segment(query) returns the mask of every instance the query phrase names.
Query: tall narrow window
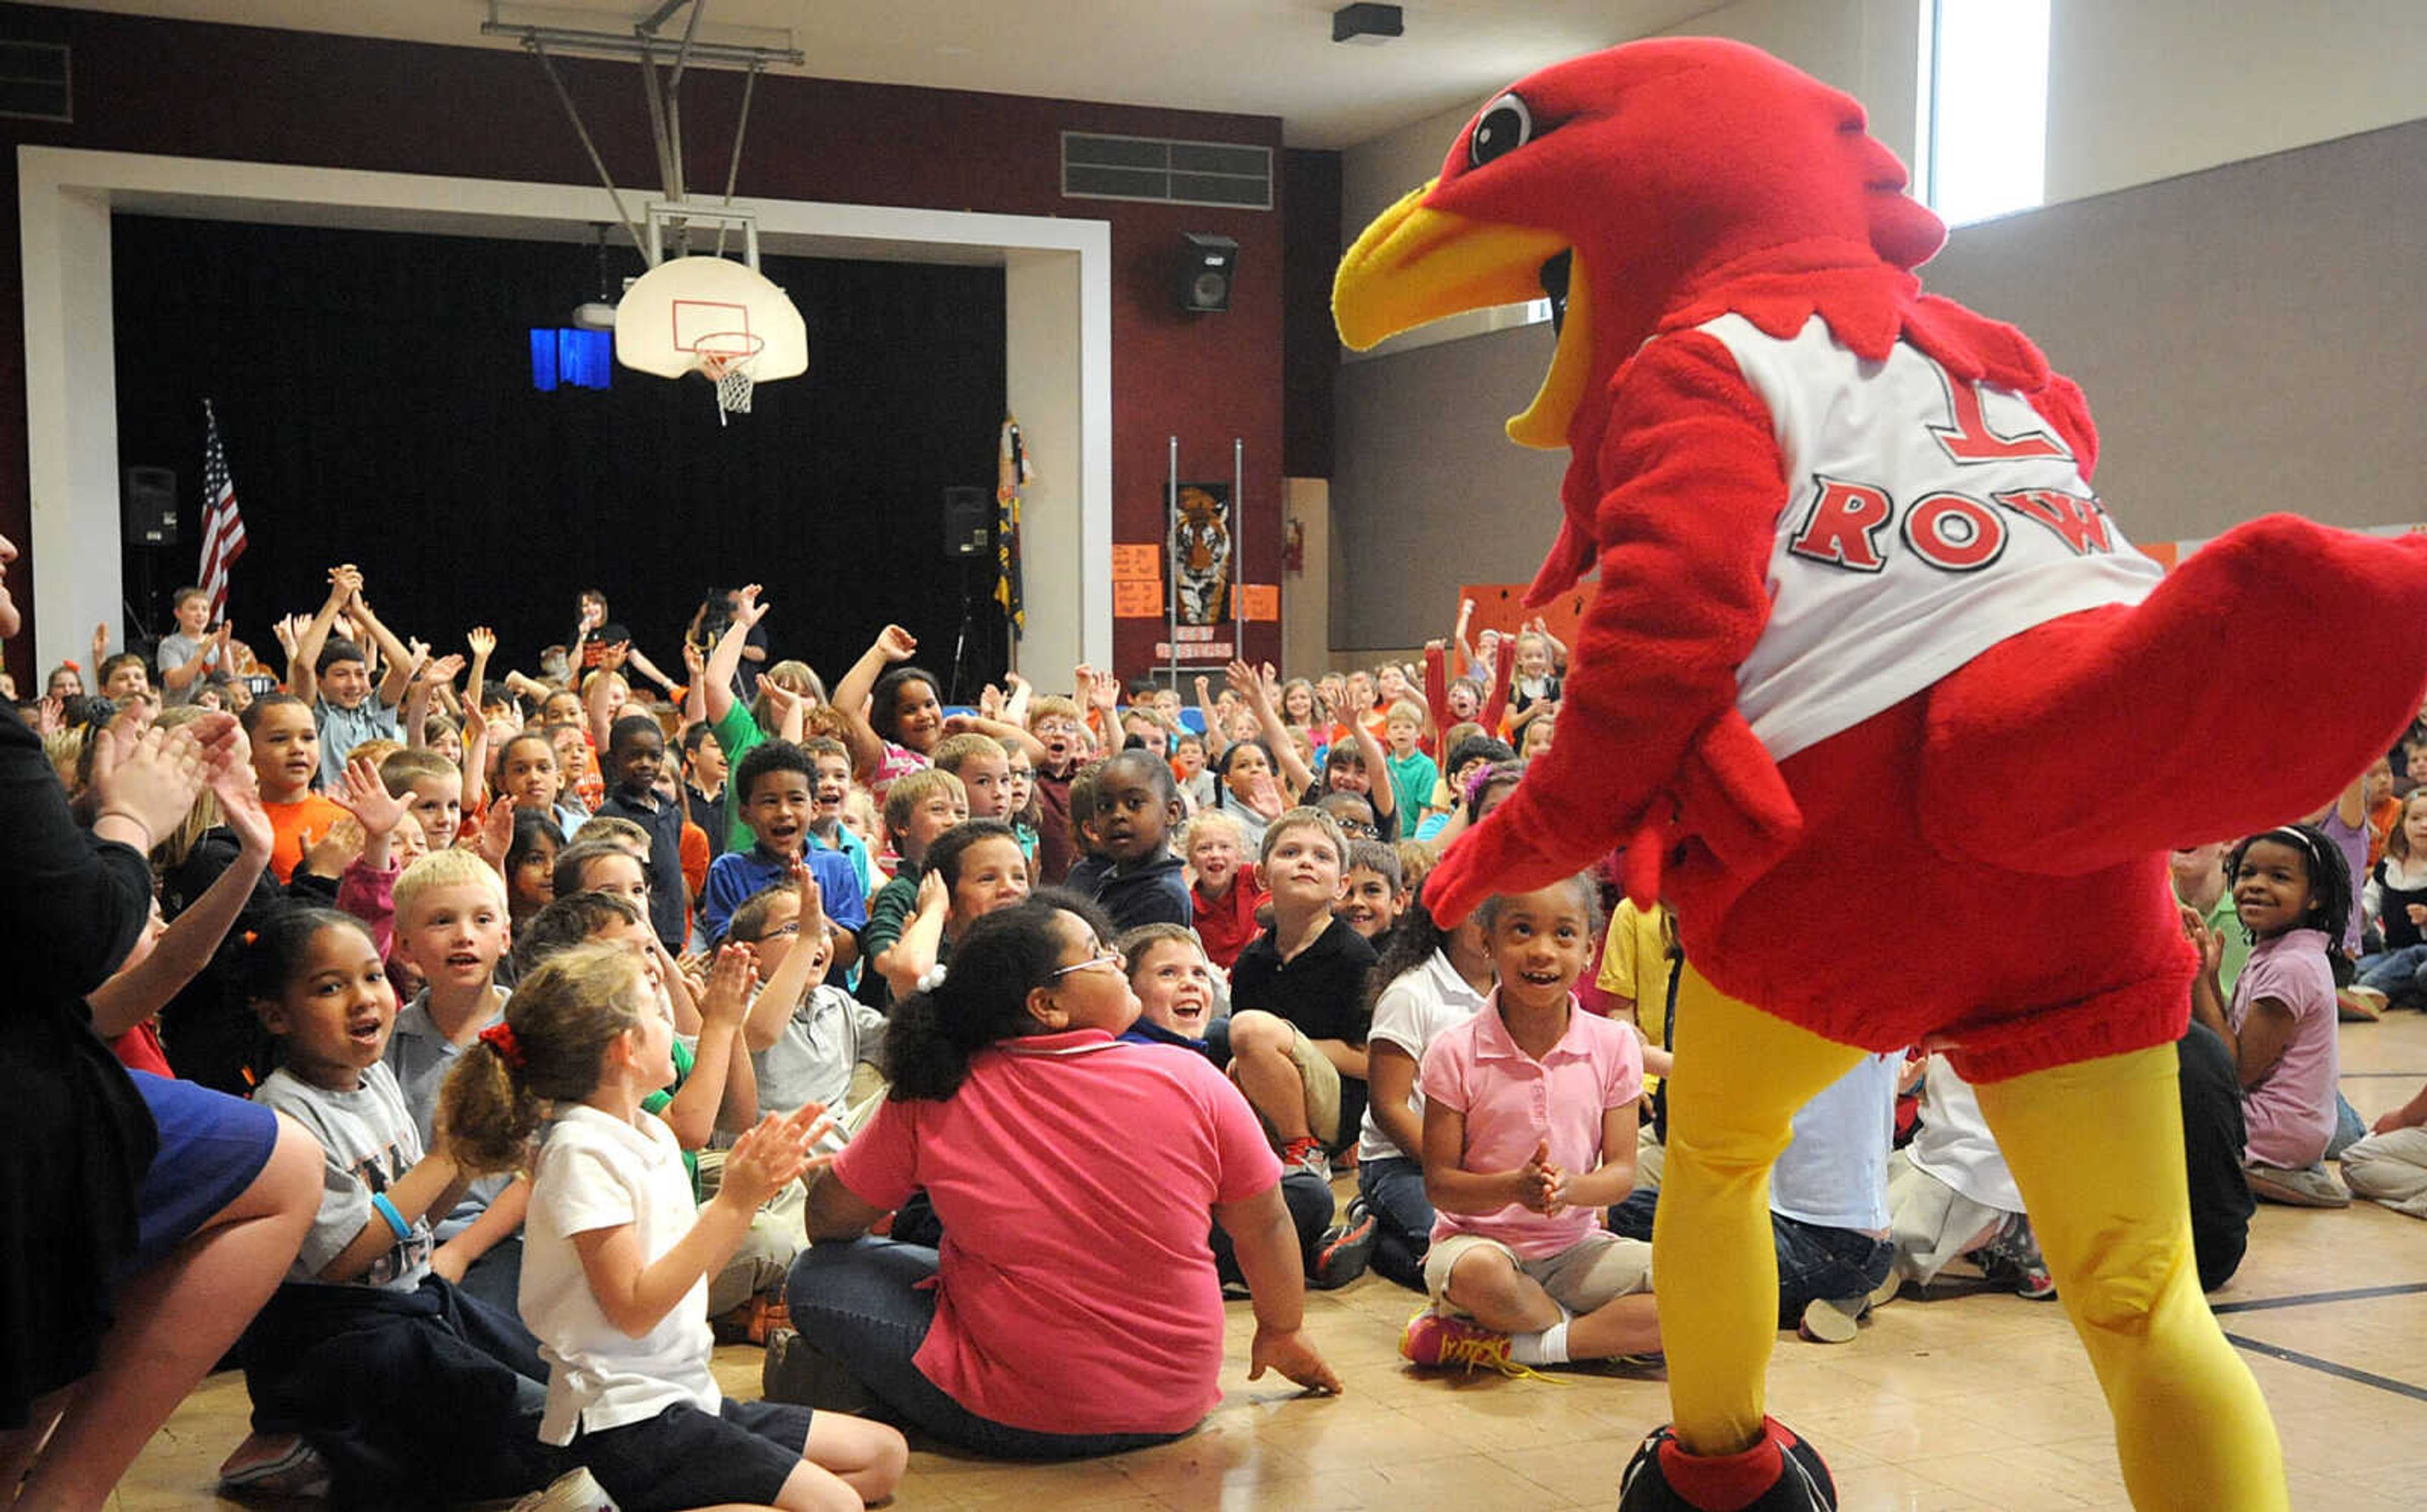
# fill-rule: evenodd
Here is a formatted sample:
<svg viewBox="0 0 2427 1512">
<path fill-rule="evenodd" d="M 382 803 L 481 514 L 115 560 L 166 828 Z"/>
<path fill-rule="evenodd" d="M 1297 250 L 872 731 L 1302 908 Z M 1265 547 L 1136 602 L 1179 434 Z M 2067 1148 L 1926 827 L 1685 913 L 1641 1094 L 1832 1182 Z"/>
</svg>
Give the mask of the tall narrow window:
<svg viewBox="0 0 2427 1512">
<path fill-rule="evenodd" d="M 2049 0 L 1924 0 L 1930 24 L 1930 200 L 1948 223 L 1962 224 L 2039 205 L 2044 201 Z"/>
</svg>

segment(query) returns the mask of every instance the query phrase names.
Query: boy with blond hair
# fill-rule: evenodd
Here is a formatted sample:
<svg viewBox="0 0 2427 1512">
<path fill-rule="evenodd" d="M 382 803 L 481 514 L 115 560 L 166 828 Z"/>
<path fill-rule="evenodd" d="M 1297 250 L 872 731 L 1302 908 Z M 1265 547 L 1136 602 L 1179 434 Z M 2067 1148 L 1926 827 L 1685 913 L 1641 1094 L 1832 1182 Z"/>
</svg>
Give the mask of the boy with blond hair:
<svg viewBox="0 0 2427 1512">
<path fill-rule="evenodd" d="M 1083 759 L 1083 711 L 1075 700 L 1055 695 L 1034 698 L 1028 709 L 1028 731 L 1043 747 L 1045 756 L 1034 764 L 1034 792 L 1040 812 L 1037 882 L 1046 886 L 1062 884 L 1084 849 L 1070 823 L 1069 789 Z"/>
<path fill-rule="evenodd" d="M 425 984 L 399 1012 L 383 1055 L 426 1149 L 432 1148 L 438 1091 L 451 1066 L 483 1029 L 501 1021 L 508 992 L 497 983 L 497 966 L 511 945 L 507 894 L 500 874 L 472 850 L 434 850 L 404 869 L 393 886 L 395 952 Z M 473 1181 L 451 1212 L 432 1222 L 439 1246 L 432 1258 L 432 1268 L 481 1300 L 513 1312 L 522 1260 L 519 1232 L 529 1191 L 526 1180 L 491 1176 Z"/>
<path fill-rule="evenodd" d="M 904 773 L 888 788 L 884 805 L 885 828 L 899 854 L 900 866 L 870 902 L 867 925 L 862 936 L 865 955 L 871 964 L 873 984 L 885 984 L 888 962 L 915 907 L 927 848 L 935 838 L 969 818 L 967 792 L 959 777 L 933 766 Z"/>
</svg>

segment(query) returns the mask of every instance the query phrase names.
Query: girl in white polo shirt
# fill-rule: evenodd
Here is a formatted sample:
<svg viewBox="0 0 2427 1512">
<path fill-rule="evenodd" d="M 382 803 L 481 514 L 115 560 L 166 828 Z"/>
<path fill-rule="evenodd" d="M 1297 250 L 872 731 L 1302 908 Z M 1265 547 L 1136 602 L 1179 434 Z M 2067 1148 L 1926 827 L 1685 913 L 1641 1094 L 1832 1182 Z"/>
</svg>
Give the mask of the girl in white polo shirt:
<svg viewBox="0 0 2427 1512">
<path fill-rule="evenodd" d="M 626 1512 L 727 1504 L 850 1510 L 890 1495 L 906 1463 L 906 1443 L 895 1429 L 837 1413 L 725 1399 L 712 1376 L 705 1281 L 729 1260 L 760 1203 L 812 1165 L 808 1145 L 823 1128 L 818 1104 L 763 1121 L 733 1146 L 716 1199 L 696 1210 L 676 1136 L 641 1100 L 673 1080 L 671 1016 L 631 949 L 599 944 L 552 956 L 517 987 L 499 1024 L 465 1053 L 445 1088 L 441 1122 L 466 1168 L 489 1171 L 522 1165 L 547 1103 L 555 1105 L 537 1151 L 519 1304 L 551 1370 L 542 1439 L 568 1445 Z"/>
</svg>

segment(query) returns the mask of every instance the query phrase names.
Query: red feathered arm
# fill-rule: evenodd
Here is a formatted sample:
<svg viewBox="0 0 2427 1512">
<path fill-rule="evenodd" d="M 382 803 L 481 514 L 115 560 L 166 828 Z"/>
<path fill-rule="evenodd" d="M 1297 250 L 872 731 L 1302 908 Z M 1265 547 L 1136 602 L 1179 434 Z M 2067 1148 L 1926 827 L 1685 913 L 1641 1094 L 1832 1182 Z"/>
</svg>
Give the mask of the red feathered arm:
<svg viewBox="0 0 2427 1512">
<path fill-rule="evenodd" d="M 1768 416 L 1718 341 L 1688 332 L 1654 341 L 1618 375 L 1597 475 L 1608 485 L 1596 512 L 1600 585 L 1581 627 L 1563 691 L 1557 738 L 1505 805 L 1454 844 L 1426 883 L 1425 902 L 1441 923 L 1452 925 L 1492 892 L 1529 890 L 1573 873 L 1650 829 L 1653 860 L 1670 834 L 1693 836 L 1723 861 L 1779 849 L 1796 829 L 1796 813 L 1773 765 L 1735 708 L 1735 675 L 1767 622 L 1767 561 L 1786 487 Z M 1631 881 L 1646 881 L 1640 855 L 1632 857 Z"/>
</svg>

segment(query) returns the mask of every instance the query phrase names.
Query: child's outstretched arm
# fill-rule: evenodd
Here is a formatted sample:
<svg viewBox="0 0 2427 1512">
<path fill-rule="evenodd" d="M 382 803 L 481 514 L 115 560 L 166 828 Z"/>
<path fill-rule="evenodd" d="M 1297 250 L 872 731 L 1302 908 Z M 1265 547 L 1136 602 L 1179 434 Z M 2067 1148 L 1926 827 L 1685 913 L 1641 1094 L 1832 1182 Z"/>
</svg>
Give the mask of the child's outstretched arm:
<svg viewBox="0 0 2427 1512">
<path fill-rule="evenodd" d="M 1490 685 L 1486 703 L 1477 719 L 1487 734 L 1497 735 L 1511 693 L 1516 645 L 1512 639 L 1503 639 L 1496 645 L 1490 675 Z"/>
<path fill-rule="evenodd" d="M 626 1224 L 570 1235 L 591 1291 L 608 1320 L 629 1338 L 643 1338 L 679 1304 L 698 1281 L 729 1261 L 759 1207 L 791 1180 L 829 1159 L 810 1157 L 808 1147 L 825 1123 L 823 1107 L 811 1102 L 786 1118 L 771 1115 L 742 1134 L 728 1153 L 720 1188 L 684 1237 L 652 1262 L 643 1254 L 632 1224 Z"/>
<path fill-rule="evenodd" d="M 1299 756 L 1271 696 L 1270 680 L 1242 660 L 1233 658 L 1225 671 L 1229 686 L 1247 701 L 1271 753 L 1274 768 L 1290 783 L 1292 791 L 1302 795 L 1314 787 L 1315 775 Z"/>
<path fill-rule="evenodd" d="M 362 577 L 358 569 L 349 562 L 329 569 L 330 592 L 322 606 L 295 635 L 289 657 L 287 691 L 309 705 L 317 699 L 317 662 L 336 617 L 360 587 Z"/>
<path fill-rule="evenodd" d="M 727 1105 L 728 1077 L 732 1067 L 736 1038 L 749 1007 L 749 990 L 757 982 L 755 959 L 744 946 L 721 947 L 711 972 L 709 989 L 698 1013 L 697 1041 L 692 1071 L 660 1114 L 685 1149 L 704 1148 L 723 1120 L 732 1117 Z M 690 993 L 688 984 L 669 962 L 660 962 L 660 972 L 669 974 L 668 990 L 679 1001 Z"/>
<path fill-rule="evenodd" d="M 1232 1242 L 1234 1257 L 1250 1293 L 1258 1325 L 1251 1344 L 1249 1380 L 1260 1379 L 1269 1367 L 1305 1389 L 1324 1394 L 1338 1394 L 1342 1383 L 1303 1333 L 1304 1275 L 1295 1231 L 1276 1183 L 1248 1198 L 1214 1205 L 1214 1217 Z"/>
<path fill-rule="evenodd" d="M 374 695 L 377 706 L 395 708 L 419 670 L 421 662 L 375 614 L 362 594 L 360 574 L 356 575 L 355 589 L 348 610 L 367 631 L 387 669 Z"/>
<path fill-rule="evenodd" d="M 1200 674 L 1194 679 L 1197 706 L 1204 727 L 1204 733 L 1210 754 L 1216 756 L 1230 743 L 1229 735 L 1222 727 L 1218 710 L 1212 695 L 1208 677 Z"/>
<path fill-rule="evenodd" d="M 1351 736 L 1365 764 L 1365 768 L 1371 779 L 1368 799 L 1378 820 L 1395 815 L 1398 807 L 1387 753 L 1360 716 L 1348 721 Z"/>
<path fill-rule="evenodd" d="M 167 926 L 152 951 L 134 967 L 109 977 L 86 999 L 97 1032 L 106 1038 L 118 1036 L 158 1011 L 209 964 L 221 941 L 240 919 L 269 859 L 274 842 L 271 823 L 259 801 L 246 741 L 239 727 L 231 756 L 223 756 L 205 780 L 210 790 L 219 797 L 225 821 L 239 837 L 238 855 L 199 897 Z"/>
<path fill-rule="evenodd" d="M 743 1022 L 744 1046 L 750 1052 L 762 1052 L 775 1046 L 804 994 L 824 974 L 823 957 L 812 931 L 824 925 L 819 887 L 804 861 L 796 857 L 790 867 L 790 880 L 801 900 L 797 935 L 780 966 L 762 982 Z"/>
<path fill-rule="evenodd" d="M 917 641 L 899 625 L 887 625 L 835 688 L 830 701 L 846 724 L 845 742 L 851 753 L 855 777 L 865 784 L 873 778 L 885 760 L 883 741 L 869 722 L 868 707 L 873 687 L 889 666 L 906 660 L 916 652 Z"/>
<path fill-rule="evenodd" d="M 740 588 L 728 626 L 716 643 L 699 678 L 705 690 L 705 711 L 710 723 L 721 722 L 735 703 L 732 692 L 751 631 L 765 616 L 773 606 L 759 602 L 760 585 L 755 583 Z"/>
</svg>

